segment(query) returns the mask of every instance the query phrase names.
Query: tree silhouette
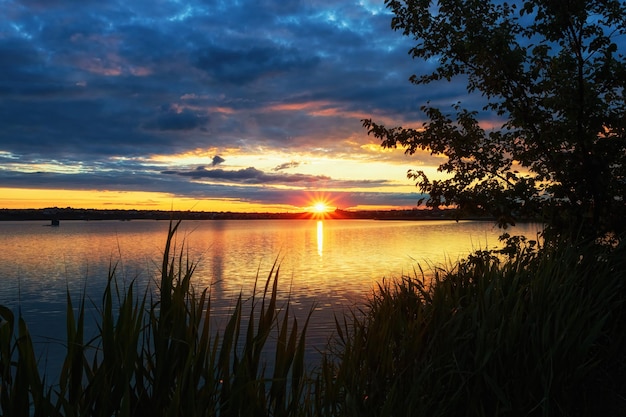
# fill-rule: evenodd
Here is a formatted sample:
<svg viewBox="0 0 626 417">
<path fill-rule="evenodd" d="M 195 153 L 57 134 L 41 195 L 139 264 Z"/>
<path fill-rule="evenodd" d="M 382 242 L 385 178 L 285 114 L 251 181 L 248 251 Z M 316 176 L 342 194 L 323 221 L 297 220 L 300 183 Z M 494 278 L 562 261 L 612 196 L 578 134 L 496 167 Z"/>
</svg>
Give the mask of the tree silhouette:
<svg viewBox="0 0 626 417">
<path fill-rule="evenodd" d="M 422 203 L 429 207 L 455 206 L 461 214 L 478 212 L 495 216 L 503 227 L 527 216 L 545 221 L 553 235 L 592 238 L 623 233 L 625 228 L 626 148 L 626 63 L 623 55 L 626 48 L 626 3 L 622 1 L 548 0 L 521 1 L 453 0 L 386 0 L 386 5 L 393 13 L 391 27 L 416 41 L 409 55 L 436 65 L 432 71 L 412 76 L 410 81 L 418 85 L 449 81 L 455 78 L 466 80 L 467 93 L 481 93 L 486 103 L 482 109 L 496 114 L 502 122 L 494 129 L 481 126 L 478 109 L 466 109 L 460 101 L 446 112 L 427 103 L 422 108 L 428 120 L 420 128 L 386 127 L 369 119 L 362 122 L 368 133 L 380 139 L 383 147 L 404 147 L 409 155 L 421 150 L 446 157 L 438 170 L 448 175 L 444 179 L 431 181 L 423 171 L 413 169 L 407 174 L 428 197 Z"/>
</svg>

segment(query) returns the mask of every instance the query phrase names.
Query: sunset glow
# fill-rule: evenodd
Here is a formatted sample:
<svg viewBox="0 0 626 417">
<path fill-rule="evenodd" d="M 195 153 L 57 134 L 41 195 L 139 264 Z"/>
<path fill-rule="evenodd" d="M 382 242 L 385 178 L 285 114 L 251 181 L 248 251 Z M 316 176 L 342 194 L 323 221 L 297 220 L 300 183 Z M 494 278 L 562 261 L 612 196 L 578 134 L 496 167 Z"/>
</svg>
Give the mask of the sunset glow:
<svg viewBox="0 0 626 417">
<path fill-rule="evenodd" d="M 124 192 L 91 190 L 87 191 L 67 190 L 21 189 L 0 188 L 0 208 L 16 209 L 25 208 L 40 209 L 44 208 L 57 207 L 63 208 L 68 207 L 83 209 L 140 210 L 156 210 L 167 211 L 171 210 L 221 212 L 227 211 L 238 212 L 292 212 L 303 211 L 303 208 L 287 204 L 258 204 L 225 198 L 215 199 L 203 198 L 205 199 L 181 198 L 170 194 L 143 192 Z"/>
<path fill-rule="evenodd" d="M 323 202 L 316 202 L 313 206 L 313 211 L 317 213 L 324 213 L 330 210 L 330 208 Z"/>
<path fill-rule="evenodd" d="M 0 208 L 72 207 L 76 208 L 266 212 L 308 212 L 322 215 L 336 209 L 412 208 L 422 196 L 405 174 L 416 167 L 437 179 L 440 160 L 424 150 L 409 156 L 401 149 L 385 149 L 364 128 L 360 119 L 369 118 L 388 125 L 422 125 L 424 115 L 417 111 L 416 90 L 407 82 L 416 64 L 405 55 L 411 44 L 389 28 L 390 17 L 383 4 L 345 0 L 330 2 L 295 2 L 292 7 L 278 7 L 280 2 L 229 3 L 227 7 L 208 7 L 196 2 L 135 3 L 132 9 L 112 3 L 56 1 L 52 3 L 11 2 L 6 6 L 7 24 L 1 22 L 0 79 L 9 88 L 0 103 Z M 60 20 L 70 22 L 62 31 L 56 29 Z M 429 90 L 427 100 L 437 100 L 438 93 Z"/>
</svg>

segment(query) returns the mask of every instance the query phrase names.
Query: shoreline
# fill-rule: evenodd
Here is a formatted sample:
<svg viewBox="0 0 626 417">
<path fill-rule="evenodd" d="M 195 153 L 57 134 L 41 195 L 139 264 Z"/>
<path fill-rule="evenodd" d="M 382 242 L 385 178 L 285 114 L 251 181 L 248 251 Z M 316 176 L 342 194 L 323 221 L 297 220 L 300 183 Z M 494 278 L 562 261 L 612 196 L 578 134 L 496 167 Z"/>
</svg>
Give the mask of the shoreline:
<svg viewBox="0 0 626 417">
<path fill-rule="evenodd" d="M 0 221 L 28 221 L 39 220 L 44 221 L 83 220 L 87 221 L 106 220 L 118 220 L 122 221 L 139 220 L 272 220 L 284 219 L 288 220 L 319 219 L 340 220 L 345 219 L 398 220 L 455 220 L 453 209 L 436 210 L 420 209 L 392 210 L 350 211 L 338 209 L 326 213 L 294 212 L 265 213 L 261 212 L 250 213 L 240 212 L 168 211 L 156 210 L 123 210 L 89 209 L 59 208 L 55 207 L 42 209 L 0 209 Z M 460 220 L 484 220 L 489 221 L 494 219 L 487 217 L 468 217 Z"/>
</svg>

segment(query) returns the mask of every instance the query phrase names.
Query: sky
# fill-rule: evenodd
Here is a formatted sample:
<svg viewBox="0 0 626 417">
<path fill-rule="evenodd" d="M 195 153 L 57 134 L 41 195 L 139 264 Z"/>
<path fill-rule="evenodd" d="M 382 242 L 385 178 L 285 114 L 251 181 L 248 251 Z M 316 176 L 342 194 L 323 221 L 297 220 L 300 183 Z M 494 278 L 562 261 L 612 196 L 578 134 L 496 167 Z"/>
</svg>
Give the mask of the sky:
<svg viewBox="0 0 626 417">
<path fill-rule="evenodd" d="M 416 167 L 434 175 L 440 161 L 427 154 L 405 155 L 402 149 L 386 149 L 362 127 L 365 117 L 390 126 L 422 125 L 421 105 L 454 103 L 465 96 L 464 85 L 449 84 L 418 87 L 407 81 L 413 73 L 423 72 L 425 63 L 412 60 L 408 53 L 413 42 L 390 28 L 391 16 L 381 0 L 262 0 L 198 1 L 154 0 L 0 0 L 0 208 L 30 208 L 57 207 L 164 210 L 288 212 L 304 210 L 318 200 L 325 200 L 329 207 L 347 210 L 413 208 L 421 195 L 405 174 Z"/>
</svg>

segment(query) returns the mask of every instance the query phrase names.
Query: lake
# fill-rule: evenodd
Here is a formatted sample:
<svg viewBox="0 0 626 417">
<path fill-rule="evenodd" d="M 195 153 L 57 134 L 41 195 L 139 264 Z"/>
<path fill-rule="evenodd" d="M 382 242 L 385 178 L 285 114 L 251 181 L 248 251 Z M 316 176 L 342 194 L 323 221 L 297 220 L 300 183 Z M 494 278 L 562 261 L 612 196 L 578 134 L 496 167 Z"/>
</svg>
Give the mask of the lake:
<svg viewBox="0 0 626 417">
<path fill-rule="evenodd" d="M 362 303 L 382 278 L 396 278 L 423 269 L 427 274 L 432 266 L 448 265 L 476 250 L 500 246 L 498 236 L 503 232 L 490 222 L 464 221 L 311 220 L 211 220 L 183 222 L 175 241 L 177 254 L 182 250 L 197 266 L 193 280 L 197 288 L 211 287 L 215 317 L 225 319 L 238 294 L 251 295 L 257 275 L 263 285 L 275 261 L 280 265 L 279 285 L 281 301 L 290 300 L 293 309 L 300 317 L 315 307 L 308 338 L 311 351 L 322 347 L 334 327 L 333 317 L 349 307 Z M 151 220 L 127 221 L 63 221 L 59 227 L 50 227 L 41 222 L 0 222 L 0 303 L 17 311 L 18 305 L 43 356 L 54 357 L 61 345 L 65 332 L 66 289 L 77 301 L 81 293 L 86 294 L 91 313 L 99 306 L 109 268 L 115 264 L 119 282 L 123 285 L 134 279 L 141 289 L 155 288 L 168 228 L 168 222 Z M 540 227 L 536 224 L 520 224 L 507 232 L 535 238 Z"/>
</svg>

